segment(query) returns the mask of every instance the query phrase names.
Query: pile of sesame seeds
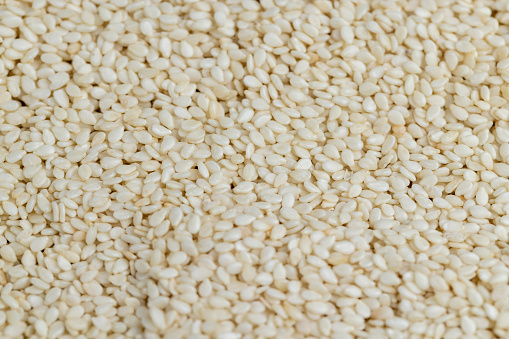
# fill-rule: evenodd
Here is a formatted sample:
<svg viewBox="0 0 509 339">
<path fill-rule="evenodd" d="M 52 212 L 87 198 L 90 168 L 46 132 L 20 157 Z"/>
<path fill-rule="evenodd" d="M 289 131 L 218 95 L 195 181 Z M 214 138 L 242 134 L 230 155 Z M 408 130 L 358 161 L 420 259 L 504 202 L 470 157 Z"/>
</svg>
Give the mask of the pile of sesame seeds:
<svg viewBox="0 0 509 339">
<path fill-rule="evenodd" d="M 5 0 L 0 2 L 0 334 L 2 338 L 114 339 L 369 338 L 506 338 L 509 328 L 509 2 L 490 0 L 257 0 L 106 0 Z"/>
</svg>

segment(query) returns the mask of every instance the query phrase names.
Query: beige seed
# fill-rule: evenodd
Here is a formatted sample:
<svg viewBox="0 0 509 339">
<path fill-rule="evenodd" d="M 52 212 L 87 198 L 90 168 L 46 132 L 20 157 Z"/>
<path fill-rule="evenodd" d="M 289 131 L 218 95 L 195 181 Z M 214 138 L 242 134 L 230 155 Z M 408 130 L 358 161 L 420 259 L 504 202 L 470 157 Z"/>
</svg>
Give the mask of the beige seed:
<svg viewBox="0 0 509 339">
<path fill-rule="evenodd" d="M 446 8 L 437 1 L 382 3 L 361 1 L 233 1 L 172 3 L 156 1 L 71 2 L 33 0 L 28 7 L 4 3 L 0 17 L 1 58 L 0 73 L 7 75 L 0 85 L 0 286 L 0 332 L 6 337 L 174 337 L 236 339 L 243 337 L 415 337 L 460 338 L 509 337 L 509 316 L 504 301 L 509 274 L 507 261 L 509 150 L 507 11 L 504 1 L 456 2 Z"/>
</svg>

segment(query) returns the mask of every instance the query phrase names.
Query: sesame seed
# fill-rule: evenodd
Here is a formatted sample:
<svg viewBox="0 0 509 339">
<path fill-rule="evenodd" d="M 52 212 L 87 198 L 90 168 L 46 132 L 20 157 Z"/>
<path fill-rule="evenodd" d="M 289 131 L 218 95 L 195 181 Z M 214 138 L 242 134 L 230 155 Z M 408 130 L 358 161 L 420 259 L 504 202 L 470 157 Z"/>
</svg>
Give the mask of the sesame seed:
<svg viewBox="0 0 509 339">
<path fill-rule="evenodd" d="M 320 338 L 389 337 L 484 338 L 509 336 L 509 313 L 503 301 L 509 276 L 506 244 L 508 240 L 509 116 L 507 9 L 501 1 L 456 2 L 442 7 L 434 0 L 419 2 L 307 1 L 212 1 L 174 2 L 117 0 L 90 3 L 34 0 L 30 3 L 0 4 L 0 36 L 2 43 L 0 94 L 0 331 L 5 337 L 78 338 L 86 337 L 171 338 Z"/>
</svg>

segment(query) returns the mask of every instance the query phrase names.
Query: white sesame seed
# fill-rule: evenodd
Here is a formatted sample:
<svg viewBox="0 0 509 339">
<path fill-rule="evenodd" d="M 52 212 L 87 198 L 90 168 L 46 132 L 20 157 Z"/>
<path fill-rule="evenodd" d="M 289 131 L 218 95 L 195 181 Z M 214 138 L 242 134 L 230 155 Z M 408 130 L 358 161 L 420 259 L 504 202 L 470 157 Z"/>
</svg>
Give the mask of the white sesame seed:
<svg viewBox="0 0 509 339">
<path fill-rule="evenodd" d="M 508 232 L 509 137 L 507 20 L 502 2 L 455 3 L 446 8 L 431 0 L 417 4 L 404 0 L 397 12 L 390 3 L 311 1 L 261 1 L 169 3 L 117 0 L 89 3 L 34 0 L 30 9 L 8 3 L 0 8 L 1 73 L 7 76 L 0 86 L 0 287 L 0 332 L 7 337 L 128 337 L 145 338 L 174 337 L 236 339 L 243 337 L 438 337 L 508 337 L 509 315 L 503 302 L 509 275 L 506 247 Z"/>
</svg>

